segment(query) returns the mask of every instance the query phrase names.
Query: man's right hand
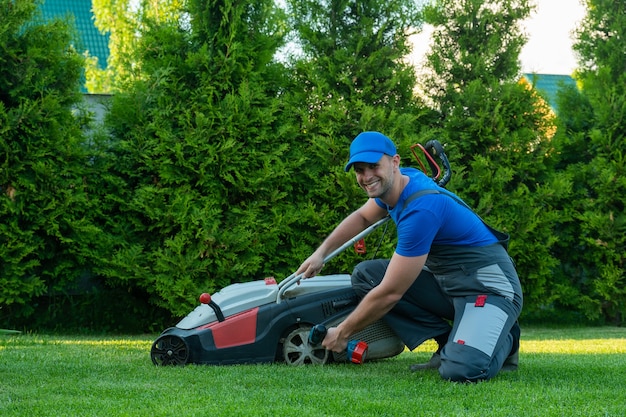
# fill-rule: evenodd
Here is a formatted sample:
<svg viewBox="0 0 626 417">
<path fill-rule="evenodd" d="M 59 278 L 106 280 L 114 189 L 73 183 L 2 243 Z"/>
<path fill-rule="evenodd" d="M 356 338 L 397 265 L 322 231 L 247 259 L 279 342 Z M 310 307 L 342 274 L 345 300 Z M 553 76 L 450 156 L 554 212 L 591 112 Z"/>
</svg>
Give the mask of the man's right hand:
<svg viewBox="0 0 626 417">
<path fill-rule="evenodd" d="M 320 272 L 324 266 L 324 257 L 316 252 L 303 262 L 296 272 L 296 275 L 303 273 L 303 278 L 312 278 Z"/>
</svg>

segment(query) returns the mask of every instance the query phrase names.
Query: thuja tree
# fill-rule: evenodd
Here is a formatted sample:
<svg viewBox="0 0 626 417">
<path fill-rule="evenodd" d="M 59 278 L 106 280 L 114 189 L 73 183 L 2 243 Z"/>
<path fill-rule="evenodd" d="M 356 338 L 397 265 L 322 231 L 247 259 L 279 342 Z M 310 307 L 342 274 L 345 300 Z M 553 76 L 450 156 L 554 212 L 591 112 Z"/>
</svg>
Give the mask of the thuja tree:
<svg viewBox="0 0 626 417">
<path fill-rule="evenodd" d="M 77 280 L 89 265 L 89 255 L 85 252 L 95 240 L 95 231 L 89 222 L 89 197 L 85 191 L 85 180 L 87 173 L 87 160 L 82 143 L 81 118 L 74 116 L 80 102 L 79 85 L 83 59 L 71 46 L 74 39 L 72 29 L 66 22 L 59 20 L 37 25 L 36 6 L 32 1 L 0 0 L 0 13 L 2 17 L 0 28 L 0 219 L 0 306 L 3 314 L 28 315 L 32 310 L 31 302 L 37 296 L 61 291 Z"/>
<path fill-rule="evenodd" d="M 433 47 L 427 58 L 432 74 L 423 81 L 423 88 L 432 99 L 439 112 L 438 127 L 431 132 L 445 142 L 455 171 L 450 187 L 458 192 L 487 222 L 511 235 L 510 253 L 515 260 L 525 293 L 526 313 L 545 304 L 552 291 L 549 280 L 556 261 L 548 250 L 554 243 L 552 225 L 559 214 L 556 205 L 568 188 L 559 186 L 566 180 L 549 176 L 552 149 L 549 140 L 553 119 L 548 108 L 539 97 L 519 82 L 520 69 L 518 55 L 526 39 L 518 25 L 533 10 L 527 0 L 492 1 L 476 0 L 439 0 L 430 4 L 426 11 L 426 21 L 434 25 Z"/>
<path fill-rule="evenodd" d="M 579 58 L 579 68 L 576 75 L 581 91 L 571 89 L 560 97 L 561 128 L 555 140 L 564 160 L 558 168 L 572 177 L 574 186 L 574 195 L 567 207 L 567 214 L 559 223 L 559 243 L 553 250 L 562 260 L 561 268 L 557 270 L 557 278 L 570 290 L 557 300 L 558 306 L 583 312 L 588 318 L 606 320 L 615 323 L 623 323 L 626 312 L 626 224 L 625 204 L 626 200 L 626 77 L 624 70 L 626 59 L 626 1 L 587 0 L 587 14 L 577 30 L 574 48 Z"/>
<path fill-rule="evenodd" d="M 344 173 L 344 166 L 347 161 L 350 142 L 360 131 L 375 130 L 383 132 L 401 145 L 400 153 L 409 158 L 408 145 L 420 141 L 420 117 L 424 115 L 424 106 L 417 100 L 413 90 L 415 83 L 415 72 L 404 59 L 410 52 L 409 35 L 421 25 L 420 17 L 414 1 L 294 0 L 288 2 L 296 34 L 297 53 L 290 62 L 293 68 L 292 99 L 300 127 L 299 135 L 308 146 L 306 170 L 301 173 L 307 180 L 308 186 L 300 190 L 314 208 L 303 221 L 301 230 L 309 246 L 301 255 L 308 255 L 333 227 L 351 211 L 363 204 L 366 197 L 356 185 L 353 173 Z M 327 266 L 325 272 L 350 272 L 356 260 L 347 252 L 343 261 L 337 260 Z"/>
<path fill-rule="evenodd" d="M 126 83 L 141 75 L 141 70 L 136 51 L 140 39 L 139 35 L 145 19 L 149 19 L 153 21 L 174 21 L 183 17 L 182 13 L 185 0 L 92 0 L 92 10 L 94 17 L 94 23 L 101 33 L 109 34 L 109 56 L 105 68 L 101 69 L 95 59 L 88 57 L 86 65 L 86 81 L 85 85 L 90 93 L 109 93 L 123 90 Z"/>
<path fill-rule="evenodd" d="M 297 211 L 292 204 L 294 188 L 303 164 L 300 145 L 289 130 L 289 110 L 284 108 L 283 67 L 274 62 L 274 54 L 283 42 L 284 20 L 272 1 L 220 1 L 190 0 L 178 18 L 159 21 L 145 19 L 137 59 L 141 74 L 126 92 L 116 96 L 107 121 L 113 135 L 112 159 L 102 161 L 111 173 L 105 193 L 108 199 L 107 238 L 111 246 L 111 256 L 102 258 L 101 272 L 117 283 L 146 288 L 152 295 L 152 300 L 177 314 L 186 313 L 200 291 L 214 291 L 228 284 L 286 271 L 281 255 L 288 250 L 285 237 L 297 234 L 290 228 Z"/>
</svg>

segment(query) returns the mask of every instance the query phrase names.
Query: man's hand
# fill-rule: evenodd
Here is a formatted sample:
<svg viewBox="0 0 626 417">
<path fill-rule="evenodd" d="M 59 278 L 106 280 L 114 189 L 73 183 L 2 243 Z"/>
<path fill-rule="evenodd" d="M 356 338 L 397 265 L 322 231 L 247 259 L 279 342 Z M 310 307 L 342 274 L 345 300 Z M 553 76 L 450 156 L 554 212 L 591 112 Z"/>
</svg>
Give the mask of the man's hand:
<svg viewBox="0 0 626 417">
<path fill-rule="evenodd" d="M 303 273 L 303 278 L 312 278 L 320 272 L 324 266 L 324 257 L 316 252 L 303 262 L 296 272 L 296 275 Z"/>
<path fill-rule="evenodd" d="M 341 336 L 334 336 L 338 340 L 342 340 L 344 349 L 349 337 L 381 318 L 393 308 L 417 278 L 422 269 L 427 258 L 428 254 L 415 257 L 404 257 L 394 252 L 381 283 L 368 292 L 353 311 L 337 327 Z M 323 345 L 328 344 L 335 347 L 337 342 L 327 337 Z"/>
<path fill-rule="evenodd" d="M 303 274 L 303 278 L 311 278 L 320 273 L 324 265 L 324 259 L 335 250 L 336 250 L 370 225 L 386 216 L 387 212 L 377 205 L 373 199 L 369 199 L 365 204 L 347 217 L 339 224 L 314 253 L 306 260 L 301 265 L 296 271 L 296 275 Z"/>
<path fill-rule="evenodd" d="M 325 349 L 335 351 L 333 352 L 340 353 L 346 350 L 348 343 L 348 337 L 342 337 L 339 330 L 335 327 L 327 328 L 327 332 L 326 336 L 322 342 L 322 345 Z"/>
</svg>

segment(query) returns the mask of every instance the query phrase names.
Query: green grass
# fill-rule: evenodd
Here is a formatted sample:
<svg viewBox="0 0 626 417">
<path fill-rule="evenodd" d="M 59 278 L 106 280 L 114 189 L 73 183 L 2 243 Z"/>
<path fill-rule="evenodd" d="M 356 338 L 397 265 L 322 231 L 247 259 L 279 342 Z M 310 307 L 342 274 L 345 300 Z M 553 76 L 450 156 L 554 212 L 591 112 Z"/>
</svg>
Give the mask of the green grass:
<svg viewBox="0 0 626 417">
<path fill-rule="evenodd" d="M 413 352 L 406 352 L 394 358 L 359 366 L 350 364 L 297 367 L 276 364 L 270 365 L 156 367 L 150 362 L 149 351 L 155 335 L 124 337 L 86 337 L 21 334 L 0 335 L 0 416 L 223 416 L 427 416 L 625 416 L 626 409 L 626 329 L 605 327 L 556 329 L 540 328 L 524 329 L 520 358 L 520 370 L 501 374 L 491 381 L 474 384 L 462 384 L 443 381 L 435 371 L 409 373 L 409 364 L 429 359 L 433 345 L 429 342 Z"/>
</svg>

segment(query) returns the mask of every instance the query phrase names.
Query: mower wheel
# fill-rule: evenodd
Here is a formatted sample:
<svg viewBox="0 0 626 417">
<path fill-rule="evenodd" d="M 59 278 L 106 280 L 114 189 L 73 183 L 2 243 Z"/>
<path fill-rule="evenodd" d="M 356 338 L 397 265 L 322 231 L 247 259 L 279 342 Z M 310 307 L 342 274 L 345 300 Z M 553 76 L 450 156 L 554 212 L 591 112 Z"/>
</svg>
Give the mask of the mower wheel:
<svg viewBox="0 0 626 417">
<path fill-rule="evenodd" d="M 173 335 L 162 335 L 153 344 L 151 350 L 151 356 L 152 362 L 156 365 L 164 366 L 171 365 L 185 365 L 189 359 L 189 350 L 185 341 L 180 337 Z"/>
<path fill-rule="evenodd" d="M 289 365 L 301 365 L 308 364 L 321 365 L 327 363 L 329 358 L 329 352 L 320 345 L 316 346 L 309 343 L 308 337 L 311 330 L 311 326 L 301 326 L 290 332 L 283 341 L 283 360 Z"/>
</svg>

